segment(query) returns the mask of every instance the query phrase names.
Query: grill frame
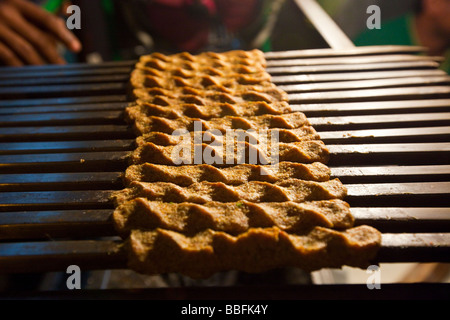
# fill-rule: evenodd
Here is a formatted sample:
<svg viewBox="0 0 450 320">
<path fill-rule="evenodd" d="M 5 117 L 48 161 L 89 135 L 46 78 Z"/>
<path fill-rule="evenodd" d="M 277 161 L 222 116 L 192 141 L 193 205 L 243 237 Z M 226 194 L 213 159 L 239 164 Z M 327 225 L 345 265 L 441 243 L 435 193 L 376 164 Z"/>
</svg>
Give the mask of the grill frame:
<svg viewBox="0 0 450 320">
<path fill-rule="evenodd" d="M 132 69 L 133 61 L 92 66 L 84 64 L 0 69 L 0 117 L 0 151 L 0 231 L 0 273 L 45 272 L 65 270 L 65 266 L 76 263 L 83 270 L 124 268 L 125 258 L 121 251 L 116 251 L 121 242 L 115 235 L 110 219 L 112 205 L 105 197 L 112 190 L 121 189 L 120 174 L 126 167 L 126 154 L 134 148 L 133 135 L 123 121 L 121 112 L 127 103 L 125 82 L 102 82 L 105 75 L 111 75 L 112 79 L 125 79 L 124 74 Z M 389 88 L 374 88 L 327 90 L 312 89 L 298 93 L 298 87 L 291 87 L 288 91 L 293 108 L 306 114 L 332 153 L 329 165 L 334 175 L 350 186 L 348 199 L 358 224 L 372 224 L 383 231 L 383 245 L 376 262 L 450 262 L 450 240 L 448 190 L 450 143 L 450 92 L 449 79 L 441 74 L 437 82 L 393 85 Z M 416 53 L 420 48 L 390 46 L 344 50 L 310 50 L 267 54 L 269 62 L 295 58 L 297 68 L 306 58 L 302 71 L 309 70 L 309 77 L 269 67 L 275 82 L 281 86 L 295 83 L 322 84 L 339 74 L 336 84 L 343 85 L 342 76 L 346 73 L 362 78 L 370 78 L 376 72 L 381 79 L 385 79 L 376 62 L 372 64 L 372 73 L 367 73 L 368 66 L 345 62 L 331 73 L 325 73 L 323 56 L 332 56 L 334 63 L 339 63 L 339 57 L 354 56 L 380 58 L 389 69 L 387 77 L 392 78 L 395 71 L 420 71 L 423 78 L 435 79 L 437 63 L 433 57 L 420 59 L 426 64 L 411 64 L 409 68 L 393 63 L 386 65 L 391 56 Z M 417 191 L 413 196 L 399 187 L 441 187 L 436 192 L 429 188 L 422 196 Z M 54 84 L 62 75 L 65 83 L 57 86 L 45 86 L 47 78 Z M 353 169 L 383 168 L 386 172 L 361 172 Z M 400 121 L 381 121 L 400 114 Z M 393 166 L 399 166 L 405 172 L 393 174 Z M 423 113 L 433 116 L 427 121 L 420 121 Z M 23 79 L 35 85 L 17 86 Z M 404 231 L 408 233 L 396 238 L 396 233 Z M 92 83 L 79 85 L 88 78 Z M 420 209 L 407 208 L 405 204 L 412 205 Z M 420 130 L 433 133 L 421 135 Z M 402 74 L 398 79 L 410 79 Z M 361 194 L 363 188 L 369 195 Z"/>
</svg>

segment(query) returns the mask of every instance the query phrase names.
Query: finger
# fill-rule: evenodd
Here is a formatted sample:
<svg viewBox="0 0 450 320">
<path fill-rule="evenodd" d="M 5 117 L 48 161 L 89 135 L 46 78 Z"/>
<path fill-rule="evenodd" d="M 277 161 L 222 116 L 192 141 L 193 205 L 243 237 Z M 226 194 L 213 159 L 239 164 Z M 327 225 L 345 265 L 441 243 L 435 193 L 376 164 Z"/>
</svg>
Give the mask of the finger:
<svg viewBox="0 0 450 320">
<path fill-rule="evenodd" d="M 67 29 L 66 25 L 63 19 L 57 17 L 51 14 L 39 7 L 28 1 L 22 0 L 13 0 L 16 5 L 26 17 L 38 23 L 45 29 L 51 32 L 53 36 L 59 40 L 68 48 L 73 51 L 77 52 L 81 50 L 81 43 L 77 38 L 71 31 Z"/>
<path fill-rule="evenodd" d="M 9 8 L 4 9 L 1 16 L 5 23 L 12 28 L 19 34 L 35 47 L 39 52 L 49 63 L 59 64 L 66 63 L 59 54 L 56 47 L 56 41 L 52 36 L 48 35 L 37 28 L 28 22 L 15 10 L 11 6 L 10 10 Z"/>
<path fill-rule="evenodd" d="M 20 57 L 22 60 L 28 64 L 32 64 L 39 65 L 46 63 L 40 56 L 34 47 L 28 42 L 8 27 L 0 23 L 0 39 L 4 45 L 10 48 L 14 52 L 16 56 Z"/>
<path fill-rule="evenodd" d="M 56 39 L 43 33 L 39 41 L 33 41 L 34 45 L 39 48 L 39 51 L 44 58 L 50 63 L 55 64 L 65 64 L 66 62 L 64 59 L 60 54 L 57 47 L 57 43 Z"/>
<path fill-rule="evenodd" d="M 21 60 L 16 56 L 14 52 L 10 50 L 7 46 L 0 42 L 0 61 L 2 61 L 4 65 L 11 66 L 23 66 L 23 64 Z"/>
</svg>

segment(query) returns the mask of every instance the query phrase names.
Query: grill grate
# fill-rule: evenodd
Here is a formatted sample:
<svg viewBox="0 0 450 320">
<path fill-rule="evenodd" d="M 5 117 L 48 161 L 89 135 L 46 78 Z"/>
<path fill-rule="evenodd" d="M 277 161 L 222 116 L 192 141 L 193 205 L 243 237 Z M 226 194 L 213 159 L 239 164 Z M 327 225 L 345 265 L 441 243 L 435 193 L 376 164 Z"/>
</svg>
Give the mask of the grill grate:
<svg viewBox="0 0 450 320">
<path fill-rule="evenodd" d="M 349 191 L 347 199 L 358 224 L 369 224 L 383 232 L 382 246 L 376 262 L 450 262 L 450 85 L 450 77 L 437 69 L 437 59 L 414 55 L 421 48 L 388 46 L 334 50 L 326 49 L 268 53 L 269 71 L 273 76 L 273 81 L 287 91 L 293 108 L 305 113 L 331 151 L 330 167 L 333 175 L 345 183 Z M 125 257 L 117 249 L 121 242 L 115 234 L 110 220 L 113 206 L 108 197 L 111 192 L 122 188 L 121 173 L 126 169 L 128 152 L 134 149 L 133 133 L 124 123 L 122 112 L 126 105 L 127 78 L 134 62 L 122 62 L 97 65 L 78 64 L 66 66 L 29 67 L 17 69 L 0 68 L 0 273 L 44 272 L 65 270 L 68 265 L 76 264 L 85 269 L 112 269 L 125 267 Z"/>
</svg>

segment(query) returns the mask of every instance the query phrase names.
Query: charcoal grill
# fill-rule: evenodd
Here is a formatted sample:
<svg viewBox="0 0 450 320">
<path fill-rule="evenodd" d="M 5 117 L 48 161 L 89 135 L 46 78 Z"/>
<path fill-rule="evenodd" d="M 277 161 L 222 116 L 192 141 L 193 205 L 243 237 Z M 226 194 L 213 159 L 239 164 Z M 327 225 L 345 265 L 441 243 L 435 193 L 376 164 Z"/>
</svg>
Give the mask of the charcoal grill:
<svg viewBox="0 0 450 320">
<path fill-rule="evenodd" d="M 404 46 L 347 47 L 266 53 L 268 68 L 274 82 L 287 92 L 293 109 L 305 113 L 331 152 L 330 166 L 333 177 L 339 178 L 348 188 L 348 201 L 358 224 L 368 224 L 382 231 L 382 246 L 374 263 L 414 262 L 450 263 L 450 77 L 438 69 L 440 59 L 423 55 L 424 48 Z M 82 63 L 62 66 L 36 66 L 0 69 L 0 274 L 64 272 L 69 265 L 77 265 L 83 270 L 105 270 L 126 268 L 126 257 L 118 248 L 122 242 L 113 229 L 111 218 L 114 204 L 108 198 L 112 192 L 123 188 L 121 176 L 127 166 L 127 155 L 135 148 L 134 135 L 123 119 L 123 111 L 127 104 L 127 81 L 135 60 L 91 65 Z M 206 297 L 303 298 L 306 293 L 293 286 L 252 290 L 248 288 L 200 288 L 147 289 L 140 292 L 115 291 L 114 296 L 142 294 L 146 297 Z M 448 283 L 431 284 L 389 284 L 376 294 L 382 297 L 395 297 L 399 292 L 408 295 L 448 297 Z M 360 297 L 375 295 L 363 285 L 346 285 L 322 286 L 308 285 L 308 297 L 335 297 L 336 290 L 345 290 L 347 296 Z M 103 290 L 103 297 L 108 297 L 113 293 Z M 75 293 L 65 292 L 57 294 L 69 296 Z"/>
</svg>

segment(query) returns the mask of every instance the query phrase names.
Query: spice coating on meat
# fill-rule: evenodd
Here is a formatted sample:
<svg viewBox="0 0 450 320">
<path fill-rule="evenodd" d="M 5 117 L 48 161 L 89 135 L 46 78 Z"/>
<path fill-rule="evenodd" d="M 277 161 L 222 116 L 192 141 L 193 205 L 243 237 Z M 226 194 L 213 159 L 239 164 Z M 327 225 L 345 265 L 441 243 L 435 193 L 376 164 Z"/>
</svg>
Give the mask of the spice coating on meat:
<svg viewBox="0 0 450 320">
<path fill-rule="evenodd" d="M 300 235 L 287 233 L 276 227 L 268 228 L 251 228 L 247 231 L 236 236 L 222 231 L 216 231 L 209 229 L 192 236 L 188 236 L 178 232 L 159 228 L 152 231 L 133 230 L 126 243 L 125 247 L 129 255 L 129 266 L 135 270 L 143 273 L 152 274 L 175 272 L 195 278 L 206 278 L 219 271 L 236 270 L 252 273 L 262 272 L 281 267 L 297 267 L 307 271 L 314 271 L 325 267 L 332 268 L 338 268 L 344 265 L 362 268 L 366 268 L 374 257 L 380 246 L 381 236 L 377 230 L 369 226 L 359 226 L 341 231 L 317 226 L 305 234 Z"/>
<path fill-rule="evenodd" d="M 114 193 L 113 198 L 117 205 L 138 197 L 143 197 L 151 201 L 204 203 L 213 201 L 228 202 L 235 202 L 240 200 L 244 200 L 254 202 L 278 202 L 289 201 L 298 202 L 318 200 L 338 199 L 342 199 L 346 196 L 347 190 L 343 184 L 337 179 L 321 182 L 298 180 L 300 179 L 289 179 L 274 183 L 270 183 L 261 181 L 253 181 L 235 186 L 225 184 L 221 182 L 205 182 L 205 181 L 194 183 L 186 187 L 182 187 L 172 183 L 164 182 L 141 182 L 133 181 L 129 187 Z"/>
<path fill-rule="evenodd" d="M 197 204 L 186 202 L 178 203 L 155 201 L 150 201 L 144 198 L 134 198 L 117 207 L 114 213 L 115 228 L 123 235 L 128 235 L 133 229 L 150 230 L 160 228 L 172 230 L 186 234 L 194 235 L 207 229 L 222 231 L 235 235 L 246 232 L 249 228 L 274 226 L 291 233 L 301 234 L 316 226 L 343 229 L 353 226 L 354 220 L 347 203 L 339 199 L 301 202 L 303 203 L 289 202 L 270 202 L 258 203 L 242 200 L 235 202 L 207 202 L 203 204 Z"/>
<path fill-rule="evenodd" d="M 344 202 L 348 190 L 338 179 L 332 178 L 328 163 L 330 152 L 308 120 L 305 114 L 294 110 L 289 104 L 289 95 L 271 82 L 264 55 L 260 50 L 243 51 L 238 50 L 220 53 L 207 52 L 196 55 L 181 53 L 170 55 L 155 53 L 141 57 L 130 76 L 131 95 L 135 99 L 126 109 L 124 115 L 137 136 L 135 150 L 130 153 L 129 166 L 123 176 L 125 188 L 114 193 L 112 199 L 115 206 L 113 220 L 115 228 L 125 240 L 123 247 L 128 256 L 128 266 L 139 273 L 154 274 L 175 272 L 195 278 L 206 278 L 219 271 L 236 270 L 247 272 L 262 272 L 281 267 L 296 267 L 308 271 L 345 266 L 367 267 L 375 256 L 381 244 L 381 233 L 370 226 L 355 226 L 349 204 Z"/>
<path fill-rule="evenodd" d="M 133 181 L 152 182 L 169 182 L 183 186 L 188 186 L 196 182 L 206 181 L 213 182 L 221 182 L 230 185 L 237 185 L 252 181 L 264 181 L 273 183 L 292 178 L 305 180 L 318 181 L 326 181 L 330 179 L 330 169 L 325 165 L 319 162 L 307 164 L 288 162 L 280 162 L 277 168 L 273 168 L 269 165 L 265 166 L 249 164 L 242 164 L 225 168 L 218 168 L 214 166 L 206 164 L 185 166 L 175 166 L 159 165 L 151 163 L 146 163 L 139 165 L 133 165 L 127 168 L 124 177 L 124 182 L 126 186 L 130 185 Z"/>
</svg>

